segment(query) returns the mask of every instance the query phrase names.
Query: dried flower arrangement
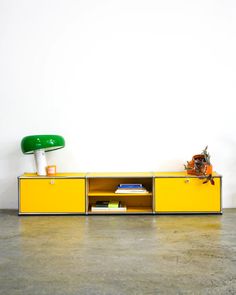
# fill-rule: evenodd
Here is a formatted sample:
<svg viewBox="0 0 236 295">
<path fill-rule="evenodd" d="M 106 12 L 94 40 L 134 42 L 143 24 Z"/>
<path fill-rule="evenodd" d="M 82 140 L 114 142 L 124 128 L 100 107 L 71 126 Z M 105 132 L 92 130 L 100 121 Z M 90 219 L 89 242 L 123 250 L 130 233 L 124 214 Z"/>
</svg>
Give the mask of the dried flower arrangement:
<svg viewBox="0 0 236 295">
<path fill-rule="evenodd" d="M 206 146 L 204 150 L 203 150 L 201 154 L 198 154 L 193 156 L 191 161 L 187 161 L 187 164 L 185 165 L 184 166 L 187 171 L 187 174 L 199 176 L 199 178 L 203 178 L 205 179 L 203 183 L 204 184 L 209 182 L 213 185 L 215 184 L 214 180 L 212 176 L 212 166 L 210 160 L 210 155 L 207 150 L 208 148 L 208 146 Z"/>
</svg>

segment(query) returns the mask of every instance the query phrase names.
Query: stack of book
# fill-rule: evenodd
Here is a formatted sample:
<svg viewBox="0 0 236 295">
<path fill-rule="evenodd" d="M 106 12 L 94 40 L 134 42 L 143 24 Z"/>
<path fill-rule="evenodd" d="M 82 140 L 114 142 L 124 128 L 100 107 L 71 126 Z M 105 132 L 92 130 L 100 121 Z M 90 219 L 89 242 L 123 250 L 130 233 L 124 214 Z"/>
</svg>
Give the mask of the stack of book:
<svg viewBox="0 0 236 295">
<path fill-rule="evenodd" d="M 91 211 L 94 212 L 108 211 L 123 212 L 127 210 L 126 206 L 123 206 L 120 201 L 96 201 L 96 204 L 91 207 Z"/>
<path fill-rule="evenodd" d="M 148 193 L 148 192 L 145 187 L 141 184 L 119 184 L 115 192 L 116 193 L 123 194 L 121 193 L 126 194 L 130 194 L 135 193 L 133 194 L 142 193 Z"/>
</svg>

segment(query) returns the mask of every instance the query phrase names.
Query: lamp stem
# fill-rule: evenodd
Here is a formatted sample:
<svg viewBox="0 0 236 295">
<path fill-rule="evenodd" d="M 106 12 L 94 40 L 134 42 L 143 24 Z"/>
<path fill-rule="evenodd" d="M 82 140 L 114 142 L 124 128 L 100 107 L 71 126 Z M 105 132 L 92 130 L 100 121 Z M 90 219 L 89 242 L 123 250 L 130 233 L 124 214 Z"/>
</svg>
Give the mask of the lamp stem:
<svg viewBox="0 0 236 295">
<path fill-rule="evenodd" d="M 36 164 L 37 173 L 39 176 L 43 176 L 47 175 L 46 171 L 47 163 L 46 159 L 45 150 L 43 149 L 38 149 L 40 150 L 36 150 L 34 153 L 35 160 Z"/>
</svg>

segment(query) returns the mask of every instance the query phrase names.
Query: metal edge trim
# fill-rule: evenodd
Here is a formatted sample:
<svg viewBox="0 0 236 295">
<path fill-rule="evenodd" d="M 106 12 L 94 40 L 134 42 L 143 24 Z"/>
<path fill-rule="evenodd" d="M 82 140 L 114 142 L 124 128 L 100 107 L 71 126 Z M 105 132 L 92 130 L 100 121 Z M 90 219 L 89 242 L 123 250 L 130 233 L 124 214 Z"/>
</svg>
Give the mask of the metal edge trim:
<svg viewBox="0 0 236 295">
<path fill-rule="evenodd" d="M 28 179 L 38 180 L 49 179 L 47 180 L 54 179 L 86 179 L 86 177 L 56 177 L 50 176 L 52 177 L 19 177 L 17 178 L 21 180 Z"/>
<path fill-rule="evenodd" d="M 125 212 L 121 212 L 113 213 L 115 212 L 110 213 L 106 213 L 102 212 L 104 213 L 92 212 L 88 212 L 88 215 L 95 215 L 99 216 L 100 215 L 105 215 L 103 216 L 108 215 L 153 215 L 153 212 L 129 212 L 123 213 Z"/>
<path fill-rule="evenodd" d="M 89 181 L 86 177 L 85 182 L 86 180 L 86 188 L 85 192 L 86 190 L 85 203 L 86 205 L 85 210 L 85 214 L 88 215 L 89 201 L 88 197 L 89 187 Z"/>
<path fill-rule="evenodd" d="M 180 214 L 184 215 L 205 214 L 221 214 L 224 212 L 220 211 L 175 211 L 177 212 L 171 211 L 164 211 L 166 212 L 162 211 L 164 212 L 156 212 L 157 215 L 163 215 L 167 214 L 176 215 Z"/>
<path fill-rule="evenodd" d="M 18 176 L 18 215 L 19 215 L 21 210 L 20 207 L 20 179 Z"/>
<path fill-rule="evenodd" d="M 156 190 L 155 183 L 155 179 L 153 176 L 152 181 L 152 212 L 155 213 L 155 207 L 156 201 L 156 197 L 155 188 Z"/>
<path fill-rule="evenodd" d="M 194 178 L 198 179 L 202 180 L 200 179 L 204 179 L 207 177 L 202 176 L 198 177 L 193 175 L 188 175 L 184 176 L 152 176 L 155 178 Z M 213 178 L 222 178 L 222 176 L 213 176 Z"/>
<path fill-rule="evenodd" d="M 220 177 L 220 210 L 223 214 L 222 205 L 222 177 Z"/>
<path fill-rule="evenodd" d="M 89 179 L 104 178 L 153 178 L 153 176 L 116 176 L 112 177 L 108 176 L 103 176 L 93 177 L 89 176 L 85 178 Z"/>
<path fill-rule="evenodd" d="M 50 215 L 54 216 L 59 215 L 75 215 L 73 216 L 79 215 L 83 216 L 87 215 L 83 212 L 44 212 L 46 213 L 42 212 L 29 212 L 25 213 L 21 212 L 17 214 L 20 216 L 43 216 Z"/>
</svg>

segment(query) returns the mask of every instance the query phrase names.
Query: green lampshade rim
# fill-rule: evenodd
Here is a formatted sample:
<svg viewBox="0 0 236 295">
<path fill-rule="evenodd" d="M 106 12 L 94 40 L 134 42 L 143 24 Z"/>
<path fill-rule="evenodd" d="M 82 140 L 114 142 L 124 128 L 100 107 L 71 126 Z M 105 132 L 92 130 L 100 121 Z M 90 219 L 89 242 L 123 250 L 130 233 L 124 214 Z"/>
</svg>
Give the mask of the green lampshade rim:
<svg viewBox="0 0 236 295">
<path fill-rule="evenodd" d="M 46 152 L 54 151 L 65 147 L 63 146 L 57 146 L 59 147 L 49 148 L 42 148 L 33 150 L 26 152 L 22 152 L 25 154 L 33 154 L 38 150 L 44 150 Z"/>
</svg>

